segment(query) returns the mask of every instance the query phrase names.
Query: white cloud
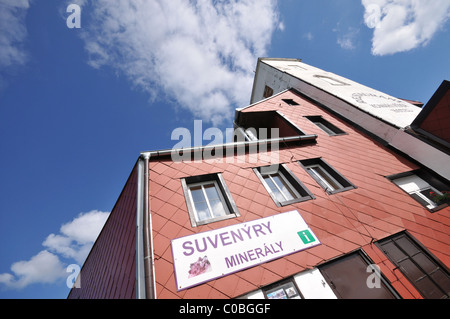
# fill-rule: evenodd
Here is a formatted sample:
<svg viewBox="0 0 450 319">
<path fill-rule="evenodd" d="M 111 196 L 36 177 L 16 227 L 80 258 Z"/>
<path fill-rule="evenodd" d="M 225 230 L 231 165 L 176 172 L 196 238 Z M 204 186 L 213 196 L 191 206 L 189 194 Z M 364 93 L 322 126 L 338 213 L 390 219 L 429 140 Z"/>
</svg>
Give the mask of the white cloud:
<svg viewBox="0 0 450 319">
<path fill-rule="evenodd" d="M 80 265 L 83 263 L 105 223 L 110 213 L 95 210 L 87 213 L 81 214 L 70 222 L 61 226 L 60 230 L 60 234 L 50 234 L 42 244 L 46 249 L 40 252 L 29 260 L 16 262 L 11 267 L 11 273 L 6 273 L 0 274 L 0 283 L 10 288 L 21 289 L 29 285 L 39 283 L 54 283 L 68 276 L 66 269 L 67 265 L 61 259 L 73 260 Z"/>
<path fill-rule="evenodd" d="M 82 264 L 87 256 L 92 246 L 104 225 L 109 215 L 109 213 L 94 210 L 87 213 L 81 214 L 70 222 L 61 226 L 60 231 L 61 234 L 50 234 L 43 243 L 43 246 L 52 251 L 61 255 L 66 258 L 73 258 L 78 264 Z"/>
<path fill-rule="evenodd" d="M 348 50 L 352 50 L 356 48 L 355 43 L 354 43 L 359 32 L 359 30 L 354 28 L 349 28 L 347 32 L 338 36 L 337 42 L 341 47 L 342 48 Z"/>
<path fill-rule="evenodd" d="M 11 267 L 11 271 L 15 274 L 13 275 L 8 273 L 0 274 L 0 282 L 10 288 L 21 289 L 31 284 L 40 283 L 53 283 L 67 275 L 63 265 L 57 256 L 45 250 L 39 253 L 28 261 L 21 261 L 14 263 Z"/>
<path fill-rule="evenodd" d="M 6 68 L 17 65 L 23 65 L 27 60 L 27 55 L 23 48 L 23 43 L 27 35 L 27 30 L 25 24 L 25 17 L 30 4 L 30 0 L 0 0 L 0 88 L 5 80 L 2 74 Z"/>
<path fill-rule="evenodd" d="M 426 46 L 437 32 L 442 29 L 446 22 L 450 17 L 450 2 L 446 0 L 361 0 L 365 10 L 364 21 L 367 26 L 374 29 L 372 44 L 372 53 L 375 55 L 388 55 L 408 51 L 421 46 Z"/>
<path fill-rule="evenodd" d="M 284 26 L 279 20 L 275 0 L 239 0 L 222 1 L 200 0 L 195 1 L 177 0 L 166 1 L 146 0 L 99 0 L 91 3 L 91 15 L 87 27 L 83 27 L 85 46 L 90 55 L 89 64 L 96 68 L 108 66 L 127 76 L 134 86 L 149 93 L 152 99 L 171 97 L 180 106 L 189 110 L 198 118 L 209 120 L 214 124 L 220 124 L 222 120 L 231 118 L 235 107 L 248 105 L 257 57 L 265 55 L 273 33 L 276 29 L 283 30 Z"/>
</svg>

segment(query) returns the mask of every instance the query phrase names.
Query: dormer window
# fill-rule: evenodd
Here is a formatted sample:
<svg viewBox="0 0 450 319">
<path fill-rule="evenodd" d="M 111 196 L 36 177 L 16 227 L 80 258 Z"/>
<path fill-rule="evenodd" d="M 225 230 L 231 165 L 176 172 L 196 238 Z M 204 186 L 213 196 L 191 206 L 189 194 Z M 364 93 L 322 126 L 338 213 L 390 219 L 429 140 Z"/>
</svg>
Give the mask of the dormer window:
<svg viewBox="0 0 450 319">
<path fill-rule="evenodd" d="M 254 112 L 242 113 L 240 114 L 239 123 L 235 123 L 243 130 L 240 130 L 246 140 L 251 141 L 297 136 L 304 135 L 306 134 L 279 111 L 265 111 L 263 112 Z"/>
<path fill-rule="evenodd" d="M 346 133 L 337 127 L 326 120 L 321 116 L 306 116 L 306 118 L 312 122 L 323 131 L 329 135 L 330 136 L 342 135 L 346 134 Z"/>
<path fill-rule="evenodd" d="M 448 185 L 432 175 L 421 170 L 410 172 L 405 174 L 401 174 L 388 177 L 391 181 L 407 193 L 420 204 L 432 212 L 448 205 L 449 199 L 446 190 L 450 189 Z"/>
<path fill-rule="evenodd" d="M 298 105 L 300 104 L 296 102 L 292 99 L 282 99 L 283 102 L 289 105 L 294 106 Z"/>
</svg>

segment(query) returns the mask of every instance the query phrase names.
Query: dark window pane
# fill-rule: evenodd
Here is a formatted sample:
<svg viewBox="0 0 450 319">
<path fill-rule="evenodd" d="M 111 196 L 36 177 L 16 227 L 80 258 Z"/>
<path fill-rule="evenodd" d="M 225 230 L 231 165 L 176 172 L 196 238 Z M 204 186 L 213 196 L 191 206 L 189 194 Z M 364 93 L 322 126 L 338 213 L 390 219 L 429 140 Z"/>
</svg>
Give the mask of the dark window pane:
<svg viewBox="0 0 450 319">
<path fill-rule="evenodd" d="M 335 292 L 338 297 L 345 299 L 390 299 L 395 298 L 384 283 L 380 281 L 380 288 L 370 288 L 367 283 L 368 277 L 375 273 L 367 272 L 368 264 L 361 256 L 358 252 L 353 254 L 348 255 L 335 261 L 319 267 L 320 270 Z"/>
<path fill-rule="evenodd" d="M 382 247 L 386 254 L 396 263 L 398 263 L 398 262 L 406 257 L 405 253 L 398 248 L 392 241 L 390 241 L 382 245 Z"/>
<path fill-rule="evenodd" d="M 409 280 L 415 281 L 424 276 L 426 274 L 418 268 L 410 259 L 406 259 L 398 263 L 400 267 L 400 269 L 411 279 Z"/>
<path fill-rule="evenodd" d="M 389 239 L 383 240 L 379 243 L 386 254 L 393 263 L 398 266 L 400 270 L 411 282 L 425 298 L 435 299 L 440 298 L 449 298 L 450 280 L 448 272 L 440 267 L 438 261 L 418 244 L 409 236 L 404 232 Z"/>
<path fill-rule="evenodd" d="M 434 193 L 432 189 L 431 188 L 427 188 L 429 189 L 426 189 L 419 192 L 426 197 L 432 202 L 434 202 L 433 200 L 433 196 L 430 194 Z"/>
<path fill-rule="evenodd" d="M 432 260 L 422 253 L 420 253 L 411 258 L 415 261 L 413 262 L 417 263 L 419 266 L 419 267 L 423 269 L 425 273 L 429 274 L 437 269 L 438 267 Z"/>
<path fill-rule="evenodd" d="M 407 255 L 411 256 L 419 252 L 419 249 L 405 236 L 400 237 L 400 238 L 395 240 L 395 241 L 399 247 L 405 251 Z"/>
<path fill-rule="evenodd" d="M 434 281 L 438 283 L 442 290 L 444 292 L 448 295 L 450 295 L 450 279 L 448 275 L 442 269 L 438 269 L 438 270 L 431 274 L 430 276 Z"/>
<path fill-rule="evenodd" d="M 442 291 L 436 286 L 430 278 L 426 276 L 417 280 L 415 284 L 417 288 L 421 291 L 425 298 L 430 299 L 439 299 L 443 297 L 444 295 Z"/>
</svg>

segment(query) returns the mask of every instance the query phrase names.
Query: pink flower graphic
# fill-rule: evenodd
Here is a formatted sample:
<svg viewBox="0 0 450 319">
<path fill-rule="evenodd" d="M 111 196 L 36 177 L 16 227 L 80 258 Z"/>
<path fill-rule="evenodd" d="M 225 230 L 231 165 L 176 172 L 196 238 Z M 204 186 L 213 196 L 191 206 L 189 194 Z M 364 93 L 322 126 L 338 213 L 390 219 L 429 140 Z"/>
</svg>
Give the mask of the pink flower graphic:
<svg viewBox="0 0 450 319">
<path fill-rule="evenodd" d="M 199 258 L 196 262 L 191 264 L 190 266 L 189 275 L 188 279 L 189 278 L 195 277 L 204 273 L 208 272 L 212 270 L 211 265 L 209 261 L 207 256 L 206 256 L 202 258 Z"/>
</svg>

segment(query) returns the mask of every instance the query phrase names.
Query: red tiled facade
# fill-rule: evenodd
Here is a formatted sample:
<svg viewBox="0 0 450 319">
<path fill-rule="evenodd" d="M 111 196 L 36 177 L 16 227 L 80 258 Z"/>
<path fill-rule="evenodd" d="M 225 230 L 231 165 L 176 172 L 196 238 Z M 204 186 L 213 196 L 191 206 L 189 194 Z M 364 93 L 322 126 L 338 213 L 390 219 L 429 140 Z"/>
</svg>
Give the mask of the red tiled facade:
<svg viewBox="0 0 450 319">
<path fill-rule="evenodd" d="M 285 164 L 313 195 L 315 199 L 278 207 L 252 169 L 270 164 L 269 155 L 262 152 L 255 154 L 246 154 L 244 161 L 226 161 L 219 157 L 216 161 L 179 162 L 173 161 L 170 156 L 152 156 L 149 162 L 148 190 L 154 270 L 153 275 L 157 299 L 213 299 L 236 298 L 307 270 L 313 269 L 331 260 L 361 249 L 380 268 L 383 275 L 401 298 L 412 299 L 424 297 L 388 258 L 375 242 L 395 234 L 406 231 L 447 268 L 450 264 L 450 207 L 446 206 L 433 212 L 424 207 L 386 177 L 420 169 L 418 165 L 387 148 L 350 124 L 293 90 L 289 90 L 243 109 L 242 113 L 278 111 L 305 133 L 317 135 L 315 143 L 292 144 L 280 145 L 277 157 L 280 164 Z M 296 209 L 320 240 L 320 245 L 210 281 L 188 289 L 178 291 L 177 287 L 171 241 L 175 239 L 271 216 Z M 68 298 L 136 298 L 136 193 L 137 173 L 134 169 L 110 217 L 85 264 L 81 273 L 81 289 L 73 289 Z M 181 179 L 193 176 L 200 176 L 220 172 L 240 213 L 238 217 L 196 227 L 192 227 Z M 297 161 L 321 157 L 353 184 L 356 188 L 333 194 L 326 193 Z M 331 137 L 304 116 L 321 116 L 347 134 Z M 286 99 L 295 101 L 298 105 L 285 104 Z"/>
<path fill-rule="evenodd" d="M 408 231 L 446 265 L 450 264 L 449 230 L 450 222 L 448 207 L 432 214 L 390 181 L 385 176 L 416 170 L 417 166 L 374 141 L 369 137 L 353 128 L 292 91 L 288 91 L 244 110 L 243 112 L 270 111 L 275 110 L 280 111 L 291 121 L 304 131 L 318 136 L 316 144 L 285 148 L 280 148 L 279 161 L 288 167 L 314 195 L 317 199 L 278 208 L 251 168 L 267 165 L 267 162 L 252 163 L 248 160 L 243 163 L 185 163 L 173 162 L 169 159 L 150 161 L 150 197 L 154 241 L 156 290 L 158 298 L 235 298 L 251 291 L 319 265 L 323 262 L 362 248 L 380 268 L 403 298 L 422 298 L 409 282 L 395 271 L 395 267 L 373 242 L 404 230 Z M 177 293 L 170 240 L 265 217 L 297 209 L 323 244 L 304 251 L 208 282 Z M 190 221 L 180 180 L 185 177 L 202 175 L 221 172 L 240 212 L 241 217 L 193 228 Z M 356 189 L 329 196 L 307 173 L 296 161 L 322 157 L 355 185 Z M 329 136 L 303 116 L 319 114 L 348 134 L 340 136 Z M 300 106 L 290 106 L 281 99 L 294 99 Z"/>
</svg>

